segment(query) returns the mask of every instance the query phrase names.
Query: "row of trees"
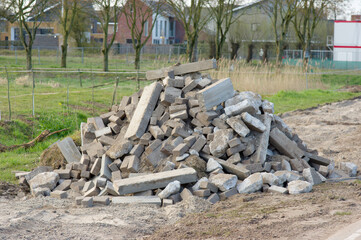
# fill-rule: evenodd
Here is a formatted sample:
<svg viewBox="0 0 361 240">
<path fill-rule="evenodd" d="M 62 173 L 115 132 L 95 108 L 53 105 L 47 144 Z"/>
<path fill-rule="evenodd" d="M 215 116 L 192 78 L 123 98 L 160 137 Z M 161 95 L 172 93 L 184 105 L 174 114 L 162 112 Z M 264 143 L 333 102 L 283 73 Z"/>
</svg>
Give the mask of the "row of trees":
<svg viewBox="0 0 361 240">
<path fill-rule="evenodd" d="M 210 25 L 214 32 L 215 58 L 218 59 L 222 57 L 222 52 L 231 27 L 245 12 L 239 11 L 237 15 L 232 12 L 235 7 L 243 2 L 239 0 L 162 0 L 156 1 L 128 0 L 61 0 L 3 0 L 0 13 L 11 21 L 16 21 L 20 29 L 24 29 L 26 34 L 19 30 L 21 41 L 27 54 L 27 69 L 31 69 L 31 53 L 37 30 L 42 22 L 46 17 L 43 12 L 46 8 L 59 4 L 58 20 L 62 30 L 62 41 L 61 48 L 62 56 L 61 67 L 66 67 L 67 52 L 69 37 L 73 37 L 78 42 L 82 37 L 72 36 L 72 32 L 81 32 L 82 28 L 79 23 L 84 14 L 88 14 L 100 24 L 103 34 L 103 42 L 102 51 L 104 64 L 102 69 L 108 72 L 108 56 L 115 39 L 119 17 L 123 15 L 131 34 L 132 42 L 135 53 L 135 68 L 140 69 L 140 52 L 151 36 L 151 34 L 144 34 L 146 29 L 151 33 L 155 25 L 155 20 L 160 13 L 169 7 L 176 19 L 181 22 L 184 28 L 187 42 L 187 55 L 188 61 L 197 61 L 198 56 L 197 49 L 200 32 Z M 337 7 L 336 1 L 339 5 L 348 0 L 265 0 L 261 4 L 263 10 L 271 21 L 277 53 L 277 64 L 280 64 L 287 34 L 291 25 L 293 25 L 298 39 L 306 55 L 309 50 L 314 32 L 320 20 L 327 17 L 327 13 L 331 11 L 336 15 Z M 110 22 L 113 22 L 113 34 L 109 35 Z M 94 8 L 99 10 L 94 12 Z"/>
</svg>

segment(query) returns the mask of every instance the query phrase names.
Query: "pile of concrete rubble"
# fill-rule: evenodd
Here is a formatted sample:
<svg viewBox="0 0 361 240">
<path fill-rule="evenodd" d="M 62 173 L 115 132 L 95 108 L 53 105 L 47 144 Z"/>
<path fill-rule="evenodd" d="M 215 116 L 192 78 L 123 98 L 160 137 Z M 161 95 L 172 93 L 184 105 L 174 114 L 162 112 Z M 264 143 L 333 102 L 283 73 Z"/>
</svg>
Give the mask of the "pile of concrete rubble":
<svg viewBox="0 0 361 240">
<path fill-rule="evenodd" d="M 299 137 L 274 113 L 273 103 L 262 99 L 260 95 L 250 92 L 236 92 L 229 78 L 220 80 L 212 79 L 209 74 L 201 74 L 200 71 L 216 68 L 216 61 L 210 60 L 201 62 L 180 65 L 169 68 L 147 72 L 147 79 L 156 81 L 131 96 L 123 97 L 119 105 L 113 106 L 110 112 L 88 119 L 87 123 L 81 123 L 81 133 L 82 145 L 79 150 L 70 137 L 56 143 L 68 163 L 64 169 L 53 170 L 48 167 L 40 167 L 29 173 L 18 173 L 21 183 L 28 183 L 34 196 L 45 195 L 66 199 L 71 191 L 76 198 L 76 203 L 85 206 L 91 206 L 95 203 L 146 203 L 166 206 L 194 196 L 200 197 L 214 203 L 236 194 L 245 194 L 259 191 L 284 194 L 296 194 L 310 192 L 313 185 L 320 184 L 328 178 L 336 178 L 356 175 L 357 167 L 350 163 L 343 164 L 342 169 L 335 169 L 333 162 L 317 155 L 314 151 L 309 150 Z"/>
</svg>

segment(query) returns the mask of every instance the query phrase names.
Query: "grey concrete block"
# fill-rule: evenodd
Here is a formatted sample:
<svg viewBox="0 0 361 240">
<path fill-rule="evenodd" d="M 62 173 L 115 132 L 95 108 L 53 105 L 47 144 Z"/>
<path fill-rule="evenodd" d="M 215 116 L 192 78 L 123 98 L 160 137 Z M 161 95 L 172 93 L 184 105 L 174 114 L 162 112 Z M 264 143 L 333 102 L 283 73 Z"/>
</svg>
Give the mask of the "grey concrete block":
<svg viewBox="0 0 361 240">
<path fill-rule="evenodd" d="M 225 101 L 233 97 L 234 93 L 233 85 L 229 77 L 218 81 L 207 87 L 197 93 L 197 98 L 200 106 L 206 109 L 206 110 L 210 110 L 215 106 L 216 106 Z"/>
<path fill-rule="evenodd" d="M 197 172 L 192 168 L 184 168 L 170 171 L 157 173 L 153 174 L 149 174 L 145 176 L 136 177 L 132 178 L 118 180 L 114 182 L 114 186 L 118 191 L 120 195 L 137 192 L 166 187 L 169 183 L 178 180 L 182 184 L 194 182 L 197 180 Z"/>
<path fill-rule="evenodd" d="M 70 137 L 68 137 L 63 140 L 56 143 L 61 152 L 64 157 L 68 163 L 75 162 L 80 162 L 81 156 L 81 155 L 74 142 Z"/>
<path fill-rule="evenodd" d="M 134 139 L 142 137 L 146 130 L 153 111 L 157 103 L 160 93 L 162 89 L 162 85 L 159 83 L 154 83 L 144 88 L 142 96 L 135 111 L 134 115 L 130 123 L 127 131 L 124 137 L 126 139 Z"/>
<path fill-rule="evenodd" d="M 112 204 L 147 204 L 161 206 L 161 199 L 157 196 L 128 196 L 124 197 L 113 197 L 112 200 Z"/>
</svg>

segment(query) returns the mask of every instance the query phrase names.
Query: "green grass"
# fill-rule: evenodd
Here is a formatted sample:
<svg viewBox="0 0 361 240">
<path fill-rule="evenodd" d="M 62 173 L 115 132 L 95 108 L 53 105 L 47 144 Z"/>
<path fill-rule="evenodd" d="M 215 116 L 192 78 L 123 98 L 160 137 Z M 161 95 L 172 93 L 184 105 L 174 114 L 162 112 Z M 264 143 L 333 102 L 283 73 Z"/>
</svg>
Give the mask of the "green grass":
<svg viewBox="0 0 361 240">
<path fill-rule="evenodd" d="M 324 74 L 321 76 L 321 80 L 322 82 L 331 86 L 331 88 L 336 89 L 344 86 L 351 85 L 361 85 L 361 75 L 344 75 L 328 74 Z"/>
<path fill-rule="evenodd" d="M 35 118 L 32 117 L 32 82 L 26 79 L 19 83 L 19 75 L 10 73 L 11 84 L 10 89 L 12 112 L 14 121 L 4 122 L 8 117 L 7 85 L 0 81 L 0 109 L 2 113 L 2 121 L 0 121 L 0 143 L 6 145 L 22 144 L 31 140 L 46 129 L 53 131 L 68 128 L 67 132 L 55 135 L 32 148 L 26 150 L 22 149 L 4 153 L 0 153 L 0 180 L 16 182 L 14 175 L 11 171 L 16 170 L 32 170 L 39 162 L 39 158 L 44 149 L 57 140 L 74 133 L 79 129 L 80 123 L 86 121 L 87 117 L 96 116 L 109 110 L 112 100 L 115 80 L 118 76 L 120 80 L 117 90 L 116 104 L 120 102 L 122 96 L 131 95 L 136 89 L 136 84 L 134 80 L 127 80 L 133 75 L 118 75 L 94 74 L 92 79 L 91 74 L 81 74 L 83 87 L 80 87 L 79 75 L 54 73 L 36 74 L 35 101 Z M 336 91 L 336 89 L 345 85 L 361 85 L 361 76 L 347 75 L 322 75 L 322 82 L 328 85 L 330 90 L 308 90 L 299 92 L 291 91 L 282 91 L 272 96 L 264 97 L 274 103 L 276 113 L 282 113 L 293 110 L 314 107 L 320 104 L 338 101 L 355 97 L 361 95 L 360 93 L 353 93 Z M 94 104 L 92 103 L 92 85 L 103 85 L 94 89 Z M 67 101 L 67 86 L 69 86 L 69 105 Z M 151 82 L 141 82 L 142 88 Z M 153 69 L 158 67 L 149 65 L 148 67 Z M 95 58 L 97 62 L 101 65 L 99 58 Z M 75 64 L 71 67 L 77 68 L 79 66 Z M 4 74 L 0 73 L 0 77 L 4 78 Z M 3 61 L 0 56 L 0 66 Z"/>
<path fill-rule="evenodd" d="M 337 212 L 333 215 L 343 216 L 347 216 L 353 214 L 350 212 Z"/>
<path fill-rule="evenodd" d="M 308 90 L 299 92 L 291 91 L 282 91 L 272 96 L 267 97 L 265 98 L 275 104 L 275 112 L 277 114 L 295 110 L 300 109 L 305 109 L 317 106 L 322 104 L 339 101 L 352 98 L 361 95 L 360 93 L 341 92 L 329 90 Z"/>
</svg>

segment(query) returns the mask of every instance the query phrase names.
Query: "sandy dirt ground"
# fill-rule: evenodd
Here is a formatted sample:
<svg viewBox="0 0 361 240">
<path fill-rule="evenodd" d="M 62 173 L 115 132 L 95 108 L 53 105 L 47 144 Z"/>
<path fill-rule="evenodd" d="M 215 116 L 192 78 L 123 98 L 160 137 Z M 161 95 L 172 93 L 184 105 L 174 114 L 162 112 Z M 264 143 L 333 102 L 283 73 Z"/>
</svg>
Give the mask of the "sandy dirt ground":
<svg viewBox="0 0 361 240">
<path fill-rule="evenodd" d="M 286 195 L 274 195 L 267 193 L 260 193 L 234 196 L 227 200 L 211 206 L 204 201 L 196 198 L 191 201 L 164 208 L 152 206 L 130 205 L 96 206 L 88 209 L 75 206 L 72 200 L 60 200 L 49 198 L 24 198 L 0 197 L 0 239 L 135 239 L 139 238 L 156 239 L 312 239 L 325 239 L 340 229 L 349 224 L 361 219 L 361 180 L 322 184 L 315 187 L 311 193 L 294 196 Z M 360 145 L 361 133 L 361 99 L 356 99 L 331 104 L 308 110 L 291 112 L 283 115 L 284 119 L 307 144 L 312 149 L 316 149 L 320 155 L 333 159 L 337 162 L 344 161 L 351 161 L 361 167 L 360 162 L 361 149 Z"/>
</svg>

